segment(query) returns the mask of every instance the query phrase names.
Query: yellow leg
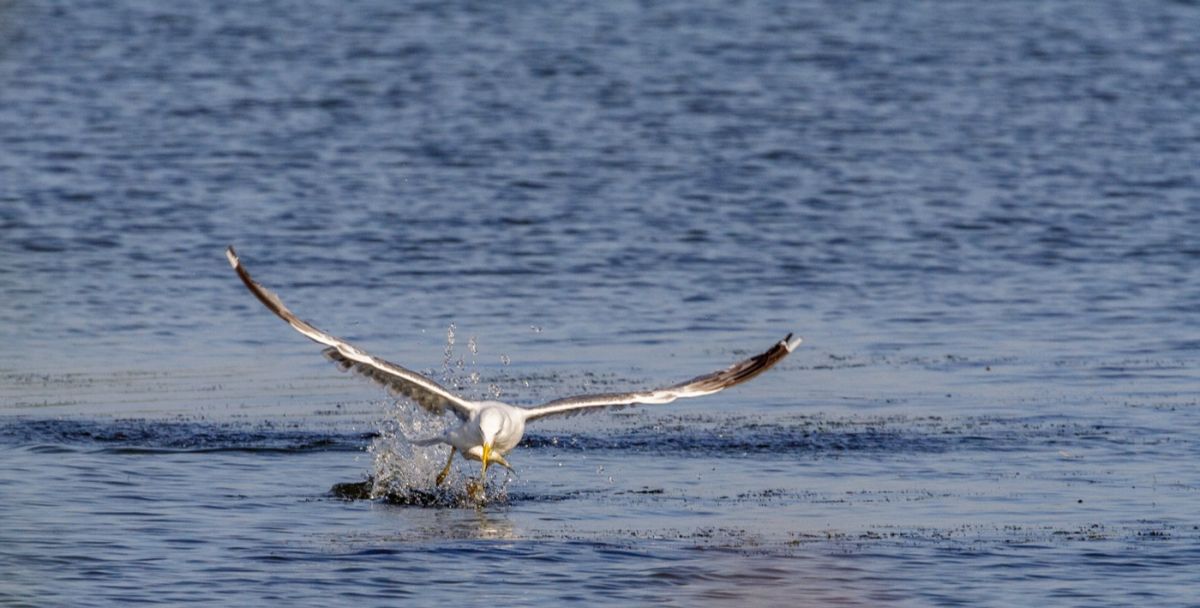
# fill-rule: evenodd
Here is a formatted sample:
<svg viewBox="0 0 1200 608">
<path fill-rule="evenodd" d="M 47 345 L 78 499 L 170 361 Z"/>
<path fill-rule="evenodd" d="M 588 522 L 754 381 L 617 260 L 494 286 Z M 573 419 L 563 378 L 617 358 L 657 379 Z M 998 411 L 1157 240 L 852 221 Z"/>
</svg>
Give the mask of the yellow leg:
<svg viewBox="0 0 1200 608">
<path fill-rule="evenodd" d="M 450 472 L 453 459 L 456 452 L 456 448 L 452 446 L 450 452 L 449 457 L 444 468 L 439 474 L 436 479 L 436 485 L 441 486 L 445 481 Z"/>
</svg>

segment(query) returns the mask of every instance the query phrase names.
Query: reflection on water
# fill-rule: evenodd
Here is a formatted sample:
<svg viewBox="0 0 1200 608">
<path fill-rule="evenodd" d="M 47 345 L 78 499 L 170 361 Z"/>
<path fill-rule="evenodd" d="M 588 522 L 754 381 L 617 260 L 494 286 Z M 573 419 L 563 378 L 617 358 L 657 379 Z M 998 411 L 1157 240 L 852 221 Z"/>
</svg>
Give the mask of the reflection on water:
<svg viewBox="0 0 1200 608">
<path fill-rule="evenodd" d="M 414 515 L 405 514 L 406 523 L 411 526 L 411 536 L 406 537 L 406 541 L 421 542 L 455 540 L 524 540 L 518 532 L 516 524 L 507 516 L 503 508 L 474 508 L 472 509 L 425 509 Z"/>
</svg>

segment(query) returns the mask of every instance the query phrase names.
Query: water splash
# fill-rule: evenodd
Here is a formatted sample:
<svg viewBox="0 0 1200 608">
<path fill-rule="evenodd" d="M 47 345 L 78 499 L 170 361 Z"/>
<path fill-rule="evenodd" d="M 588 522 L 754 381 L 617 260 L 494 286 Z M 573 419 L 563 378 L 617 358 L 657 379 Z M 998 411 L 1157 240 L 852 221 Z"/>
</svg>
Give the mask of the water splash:
<svg viewBox="0 0 1200 608">
<path fill-rule="evenodd" d="M 379 434 L 367 449 L 373 458 L 373 473 L 369 479 L 370 489 L 365 497 L 399 505 L 433 507 L 473 507 L 507 502 L 507 487 L 511 477 L 490 480 L 485 488 L 480 488 L 478 478 L 464 473 L 461 467 L 469 467 L 477 471 L 476 464 L 457 457 L 444 483 L 438 487 L 435 481 L 449 454 L 449 447 L 444 445 L 428 446 L 415 446 L 410 440 L 435 436 L 445 431 L 455 421 L 448 416 L 436 417 L 425 412 L 416 405 L 403 401 L 394 405 L 390 416 L 380 424 Z"/>
<path fill-rule="evenodd" d="M 476 336 L 470 336 L 467 341 L 467 349 L 470 359 L 456 351 L 457 341 L 457 326 L 451 322 L 447 329 L 441 373 L 442 384 L 470 399 L 498 398 L 500 391 L 498 385 L 489 384 L 484 388 L 482 374 L 477 370 L 479 349 L 479 342 Z M 501 355 L 502 362 L 506 365 L 511 361 L 507 355 Z"/>
<path fill-rule="evenodd" d="M 377 498 L 393 492 L 406 493 L 416 490 L 428 491 L 433 488 L 435 479 L 448 454 L 447 446 L 416 446 L 411 443 L 411 439 L 421 439 L 438 435 L 446 430 L 448 420 L 444 417 L 434 417 L 418 411 L 418 407 L 406 401 L 400 401 L 393 405 L 389 415 L 379 423 L 378 435 L 367 449 L 373 458 L 373 467 L 371 496 Z M 458 481 L 453 470 L 449 482 Z"/>
<path fill-rule="evenodd" d="M 452 322 L 447 329 L 446 345 L 444 349 L 444 365 L 448 365 L 453 356 L 454 346 L 456 339 L 455 333 L 456 325 Z"/>
<path fill-rule="evenodd" d="M 444 483 L 438 487 L 435 481 L 449 456 L 449 447 L 444 445 L 422 446 L 414 445 L 412 441 L 438 436 L 458 422 L 451 415 L 434 416 L 408 400 L 401 400 L 392 405 L 388 415 L 379 423 L 378 434 L 367 449 L 373 460 L 369 497 L 403 505 L 452 507 L 477 506 L 486 503 L 504 502 L 507 498 L 508 475 L 498 482 L 494 480 L 481 489 L 477 478 L 463 473 L 461 467 L 473 465 L 458 455 Z M 447 328 L 441 379 L 445 384 L 469 396 L 475 396 L 481 381 L 481 374 L 475 370 L 478 343 L 474 335 L 468 339 L 468 349 L 472 355 L 468 369 L 462 356 L 456 356 L 456 326 L 452 323 Z M 500 388 L 492 383 L 487 390 L 494 397 L 500 396 Z"/>
<path fill-rule="evenodd" d="M 443 384 L 455 390 L 462 390 L 465 384 L 461 373 L 465 367 L 465 363 L 462 357 L 455 358 L 456 332 L 457 326 L 451 322 L 447 328 L 441 374 L 441 379 Z"/>
</svg>

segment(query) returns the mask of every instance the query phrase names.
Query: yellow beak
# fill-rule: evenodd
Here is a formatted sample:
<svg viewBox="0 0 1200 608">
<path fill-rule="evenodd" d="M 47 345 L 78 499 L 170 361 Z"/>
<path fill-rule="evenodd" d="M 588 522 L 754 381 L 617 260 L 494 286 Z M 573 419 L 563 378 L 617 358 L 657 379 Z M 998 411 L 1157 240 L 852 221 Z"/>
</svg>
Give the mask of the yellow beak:
<svg viewBox="0 0 1200 608">
<path fill-rule="evenodd" d="M 485 480 L 487 470 L 492 454 L 492 444 L 485 443 L 482 448 L 482 470 L 481 475 Z"/>
</svg>

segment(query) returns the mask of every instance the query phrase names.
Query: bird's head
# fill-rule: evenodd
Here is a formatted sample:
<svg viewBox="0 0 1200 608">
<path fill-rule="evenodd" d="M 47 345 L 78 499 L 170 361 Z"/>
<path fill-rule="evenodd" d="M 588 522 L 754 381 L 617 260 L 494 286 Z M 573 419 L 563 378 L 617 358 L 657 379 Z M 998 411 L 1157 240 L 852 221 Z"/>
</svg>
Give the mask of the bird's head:
<svg viewBox="0 0 1200 608">
<path fill-rule="evenodd" d="M 502 430 L 504 423 L 504 415 L 497 410 L 484 410 L 480 415 L 479 425 L 482 441 L 482 474 L 485 475 L 490 461 L 492 458 L 492 450 L 497 436 Z"/>
</svg>

